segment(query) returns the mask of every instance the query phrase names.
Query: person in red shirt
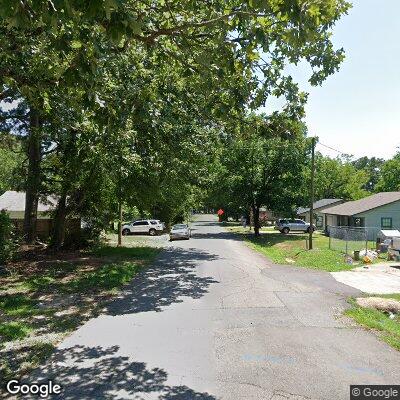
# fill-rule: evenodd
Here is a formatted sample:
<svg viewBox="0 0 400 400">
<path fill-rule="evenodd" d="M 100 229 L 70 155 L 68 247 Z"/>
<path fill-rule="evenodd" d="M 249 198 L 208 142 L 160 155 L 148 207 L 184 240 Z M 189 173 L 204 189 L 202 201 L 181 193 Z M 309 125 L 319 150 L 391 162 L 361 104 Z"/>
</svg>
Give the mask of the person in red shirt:
<svg viewBox="0 0 400 400">
<path fill-rule="evenodd" d="M 217 212 L 217 214 L 219 218 L 219 222 L 222 222 L 222 218 L 224 213 L 223 209 L 220 208 Z"/>
</svg>

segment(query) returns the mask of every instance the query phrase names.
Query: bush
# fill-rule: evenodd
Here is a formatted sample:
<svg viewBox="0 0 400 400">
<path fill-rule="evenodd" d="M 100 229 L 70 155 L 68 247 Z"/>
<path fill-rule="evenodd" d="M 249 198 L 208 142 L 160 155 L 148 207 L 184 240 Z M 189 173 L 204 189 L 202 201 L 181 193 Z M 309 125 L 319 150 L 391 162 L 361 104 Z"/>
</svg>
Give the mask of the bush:
<svg viewBox="0 0 400 400">
<path fill-rule="evenodd" d="M 11 260 L 15 253 L 17 247 L 15 242 L 13 226 L 9 216 L 3 209 L 0 212 L 0 265 L 4 265 L 6 263 Z"/>
</svg>

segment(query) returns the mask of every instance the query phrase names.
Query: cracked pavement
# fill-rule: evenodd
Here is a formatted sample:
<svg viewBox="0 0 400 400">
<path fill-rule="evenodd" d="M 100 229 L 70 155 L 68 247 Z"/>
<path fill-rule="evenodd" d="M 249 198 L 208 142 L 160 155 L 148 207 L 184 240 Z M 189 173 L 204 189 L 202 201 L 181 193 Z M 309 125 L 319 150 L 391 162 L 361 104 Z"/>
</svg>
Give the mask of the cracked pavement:
<svg viewBox="0 0 400 400">
<path fill-rule="evenodd" d="M 176 241 L 161 253 L 154 265 L 139 273 L 118 298 L 108 305 L 101 316 L 89 321 L 61 343 L 51 360 L 31 376 L 31 380 L 52 379 L 64 387 L 62 399 L 202 399 L 332 400 L 349 399 L 349 384 L 394 384 L 400 382 L 400 353 L 379 340 L 374 334 L 356 326 L 342 316 L 347 296 L 360 294 L 357 290 L 338 282 L 328 273 L 289 266 L 277 266 L 247 247 L 238 237 L 223 230 L 215 221 L 215 216 L 200 215 L 194 224 L 193 237 L 190 241 Z"/>
</svg>

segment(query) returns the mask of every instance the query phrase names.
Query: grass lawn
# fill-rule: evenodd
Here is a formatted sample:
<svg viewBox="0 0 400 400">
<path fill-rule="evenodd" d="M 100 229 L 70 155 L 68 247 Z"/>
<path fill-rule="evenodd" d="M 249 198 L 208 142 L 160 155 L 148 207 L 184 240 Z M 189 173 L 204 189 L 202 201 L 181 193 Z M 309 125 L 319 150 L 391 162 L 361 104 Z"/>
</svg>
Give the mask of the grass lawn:
<svg viewBox="0 0 400 400">
<path fill-rule="evenodd" d="M 314 235 L 313 246 L 313 250 L 310 251 L 306 249 L 306 241 L 308 238 L 308 234 L 299 233 L 295 233 L 284 235 L 270 227 L 261 229 L 262 234 L 257 238 L 247 227 L 246 229 L 237 226 L 227 228 L 231 231 L 242 235 L 249 246 L 259 252 L 264 254 L 275 263 L 280 264 L 292 265 L 316 269 L 333 272 L 338 271 L 349 270 L 355 267 L 355 265 L 348 265 L 345 261 L 345 255 L 340 251 L 329 249 L 329 238 L 317 232 Z"/>
<path fill-rule="evenodd" d="M 374 309 L 360 307 L 356 303 L 354 299 L 350 299 L 349 301 L 352 306 L 351 308 L 345 311 L 345 315 L 349 316 L 361 325 L 378 333 L 383 340 L 390 345 L 400 351 L 400 315 L 396 315 L 394 319 L 389 318 L 388 314 Z M 400 294 L 398 293 L 393 294 L 379 295 L 379 297 L 391 298 L 400 301 Z"/>
<path fill-rule="evenodd" d="M 39 364 L 50 355 L 56 344 L 85 321 L 99 313 L 106 302 L 118 293 L 122 286 L 130 281 L 140 268 L 152 261 L 159 252 L 158 248 L 140 245 L 135 247 L 133 240 L 130 247 L 117 248 L 109 245 L 101 246 L 89 252 L 60 253 L 56 255 L 48 254 L 44 252 L 22 256 L 20 260 L 10 265 L 11 274 L 0 276 L 0 387 L 4 386 L 2 380 L 21 377 Z"/>
</svg>

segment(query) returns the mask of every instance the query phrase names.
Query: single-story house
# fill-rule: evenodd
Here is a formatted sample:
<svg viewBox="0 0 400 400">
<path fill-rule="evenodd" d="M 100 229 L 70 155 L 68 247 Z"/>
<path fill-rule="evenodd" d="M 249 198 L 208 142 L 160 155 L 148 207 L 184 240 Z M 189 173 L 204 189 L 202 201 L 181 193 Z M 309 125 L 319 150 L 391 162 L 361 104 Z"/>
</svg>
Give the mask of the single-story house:
<svg viewBox="0 0 400 400">
<path fill-rule="evenodd" d="M 337 199 L 322 199 L 317 201 L 313 203 L 314 219 L 314 223 L 317 229 L 321 230 L 325 230 L 327 225 L 326 221 L 326 217 L 323 211 L 327 208 L 337 205 L 341 204 L 345 201 L 341 199 Z M 307 222 L 310 222 L 310 208 L 298 208 L 297 213 L 298 216 Z"/>
<path fill-rule="evenodd" d="M 259 221 L 262 226 L 268 224 L 268 222 L 271 222 L 277 219 L 277 215 L 272 211 L 268 209 L 265 207 L 260 207 L 259 212 Z M 250 209 L 250 224 L 254 226 L 254 222 L 252 209 Z"/>
<path fill-rule="evenodd" d="M 0 196 L 0 210 L 5 210 L 10 217 L 18 233 L 22 233 L 23 231 L 25 207 L 25 202 L 26 196 L 25 192 L 9 191 Z M 56 198 L 49 196 L 40 199 L 38 206 L 37 219 L 37 229 L 36 227 L 37 236 L 42 239 L 47 239 L 51 234 L 53 227 L 52 211 L 55 209 L 57 202 Z M 74 219 L 67 222 L 67 229 L 72 232 L 76 233 L 80 231 L 80 226 L 81 224 L 79 219 Z"/>
<path fill-rule="evenodd" d="M 382 229 L 400 229 L 400 192 L 381 192 L 358 200 L 346 202 L 338 205 L 326 208 L 323 211 L 326 217 L 326 224 L 329 226 L 363 227 L 370 228 L 371 232 L 374 231 L 374 237 Z"/>
</svg>

